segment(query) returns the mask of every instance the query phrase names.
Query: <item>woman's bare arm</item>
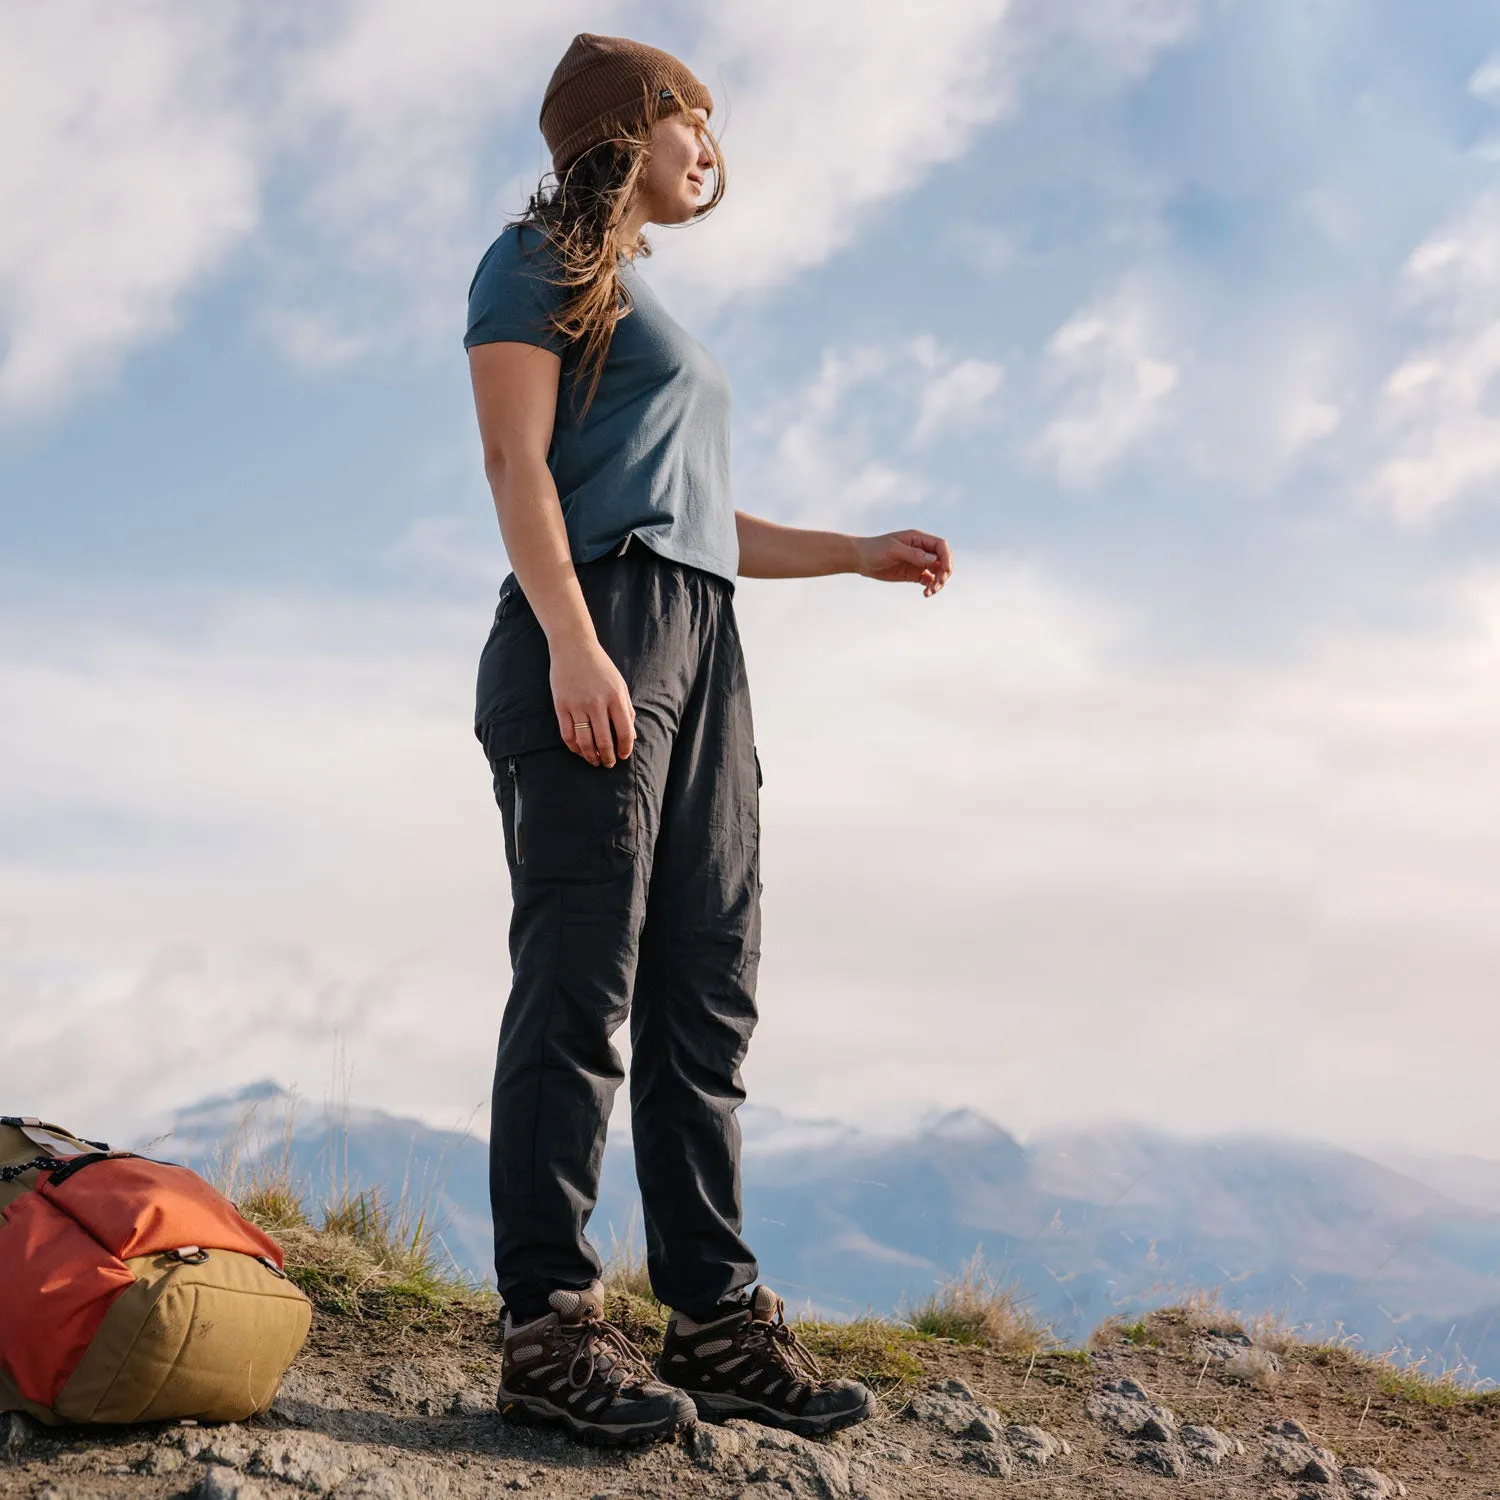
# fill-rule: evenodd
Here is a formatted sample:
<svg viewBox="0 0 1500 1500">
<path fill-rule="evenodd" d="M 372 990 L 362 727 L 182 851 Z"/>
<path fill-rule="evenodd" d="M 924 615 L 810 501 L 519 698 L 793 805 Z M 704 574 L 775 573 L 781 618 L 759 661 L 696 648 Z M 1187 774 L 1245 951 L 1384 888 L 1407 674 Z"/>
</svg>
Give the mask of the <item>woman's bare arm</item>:
<svg viewBox="0 0 1500 1500">
<path fill-rule="evenodd" d="M 574 569 L 559 498 L 545 459 L 552 436 L 561 368 L 557 354 L 524 343 L 502 342 L 474 346 L 468 354 L 485 464 L 505 547 L 518 580 L 547 637 L 551 662 L 551 687 L 563 741 L 592 764 L 609 766 L 632 753 L 635 721 L 627 687 L 617 668 L 600 645 Z"/>
<path fill-rule="evenodd" d="M 944 539 L 915 529 L 865 537 L 785 526 L 736 511 L 740 555 L 739 572 L 741 576 L 760 578 L 814 577 L 849 572 L 881 580 L 923 583 L 926 597 L 939 592 L 952 572 L 951 550 Z"/>
</svg>

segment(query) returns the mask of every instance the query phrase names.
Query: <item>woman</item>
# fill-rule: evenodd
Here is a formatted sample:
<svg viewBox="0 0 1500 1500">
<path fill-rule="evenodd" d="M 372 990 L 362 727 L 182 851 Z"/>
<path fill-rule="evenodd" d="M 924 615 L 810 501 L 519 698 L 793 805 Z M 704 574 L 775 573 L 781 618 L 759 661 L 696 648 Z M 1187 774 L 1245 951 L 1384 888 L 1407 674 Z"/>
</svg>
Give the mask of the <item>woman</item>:
<svg viewBox="0 0 1500 1500">
<path fill-rule="evenodd" d="M 758 761 L 732 599 L 735 577 L 803 577 L 848 572 L 940 590 L 951 571 L 947 543 L 916 530 L 867 539 L 779 526 L 732 510 L 729 481 L 729 389 L 715 360 L 673 321 L 635 270 L 645 223 L 682 224 L 709 212 L 725 189 L 707 89 L 671 55 L 621 38 L 577 36 L 552 77 L 540 114 L 557 179 L 488 250 L 472 283 L 467 340 L 484 460 L 513 574 L 505 580 L 479 672 L 476 727 L 493 771 L 513 892 L 512 987 L 502 1024 L 493 1097 L 490 1171 L 498 1285 L 506 1307 L 500 1408 L 515 1419 L 560 1422 L 585 1440 L 610 1443 L 662 1438 L 702 1416 L 746 1416 L 811 1435 L 867 1417 L 874 1398 L 857 1382 L 824 1380 L 785 1322 L 740 1233 L 739 1072 L 754 1022 L 759 936 Z M 631 1017 L 631 1111 L 652 1289 L 673 1313 L 656 1371 L 602 1316 L 599 1258 L 583 1233 L 596 1198 L 608 1110 L 623 1073 L 610 1036 Z"/>
</svg>

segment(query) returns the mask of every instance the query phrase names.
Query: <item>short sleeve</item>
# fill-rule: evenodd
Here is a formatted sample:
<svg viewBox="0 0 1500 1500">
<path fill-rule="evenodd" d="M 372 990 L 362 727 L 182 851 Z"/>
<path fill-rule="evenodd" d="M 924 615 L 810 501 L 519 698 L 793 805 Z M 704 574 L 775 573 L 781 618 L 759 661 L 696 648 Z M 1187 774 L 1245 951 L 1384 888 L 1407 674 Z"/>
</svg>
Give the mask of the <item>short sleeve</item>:
<svg viewBox="0 0 1500 1500">
<path fill-rule="evenodd" d="M 465 348 L 487 343 L 512 341 L 536 345 L 563 356 L 569 342 L 553 326 L 552 317 L 566 301 L 569 293 L 550 279 L 551 259 L 543 236 L 533 231 L 522 244 L 522 226 L 511 226 L 497 239 L 482 258 L 470 288 Z"/>
</svg>

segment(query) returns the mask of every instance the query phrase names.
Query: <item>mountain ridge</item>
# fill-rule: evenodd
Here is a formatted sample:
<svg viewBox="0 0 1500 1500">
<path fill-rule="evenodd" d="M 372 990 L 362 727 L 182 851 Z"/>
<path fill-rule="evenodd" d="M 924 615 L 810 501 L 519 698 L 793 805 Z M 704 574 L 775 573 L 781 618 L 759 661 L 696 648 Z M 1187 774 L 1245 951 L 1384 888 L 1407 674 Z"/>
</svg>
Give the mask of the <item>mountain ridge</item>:
<svg viewBox="0 0 1500 1500">
<path fill-rule="evenodd" d="M 1500 1306 L 1500 1215 L 1345 1147 L 1241 1135 L 1189 1141 L 1136 1127 L 1096 1127 L 1021 1141 L 976 1110 L 951 1111 L 890 1135 L 748 1105 L 743 1112 L 746 1228 L 767 1278 L 808 1311 L 835 1316 L 900 1312 L 979 1252 L 1061 1336 L 1079 1340 L 1097 1323 L 1211 1288 L 1248 1313 L 1276 1313 L 1316 1334 L 1359 1338 L 1370 1349 L 1397 1348 L 1500 1379 L 1500 1339 L 1488 1310 Z M 487 1275 L 490 1253 L 486 1147 L 481 1139 L 370 1109 L 324 1110 L 285 1133 L 279 1117 L 292 1097 L 270 1079 L 178 1110 L 154 1143 L 203 1165 L 238 1132 L 242 1165 L 285 1151 L 313 1202 L 340 1180 L 430 1204 L 453 1262 L 473 1276 Z M 639 1212 L 628 1133 L 612 1129 L 592 1231 L 603 1253 L 635 1236 Z"/>
</svg>

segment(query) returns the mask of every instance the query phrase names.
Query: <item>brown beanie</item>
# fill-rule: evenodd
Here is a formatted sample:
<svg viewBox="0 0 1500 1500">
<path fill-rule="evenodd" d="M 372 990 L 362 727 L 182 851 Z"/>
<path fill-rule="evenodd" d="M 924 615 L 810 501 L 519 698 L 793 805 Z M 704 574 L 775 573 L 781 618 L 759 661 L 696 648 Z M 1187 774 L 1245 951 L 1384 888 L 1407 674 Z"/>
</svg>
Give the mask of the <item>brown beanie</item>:
<svg viewBox="0 0 1500 1500">
<path fill-rule="evenodd" d="M 542 105 L 539 123 L 557 172 L 563 172 L 582 152 L 624 130 L 637 129 L 678 108 L 713 110 L 712 95 L 687 67 L 669 53 L 628 39 L 583 33 L 577 35 L 552 74 Z M 658 112 L 643 119 L 643 112 L 654 106 Z"/>
</svg>

